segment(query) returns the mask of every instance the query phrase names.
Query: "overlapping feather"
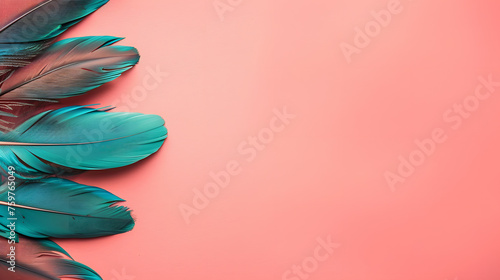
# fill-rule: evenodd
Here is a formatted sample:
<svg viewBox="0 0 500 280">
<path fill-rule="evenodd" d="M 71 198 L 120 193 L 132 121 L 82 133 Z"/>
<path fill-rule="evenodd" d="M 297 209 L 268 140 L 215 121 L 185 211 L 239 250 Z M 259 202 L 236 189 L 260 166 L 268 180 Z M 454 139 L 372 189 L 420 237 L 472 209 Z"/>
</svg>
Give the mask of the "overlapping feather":
<svg viewBox="0 0 500 280">
<path fill-rule="evenodd" d="M 8 72 L 15 68 L 25 66 L 35 57 L 50 45 L 50 41 L 108 2 L 108 0 L 2 0 L 0 11 L 0 69 Z M 5 79 L 5 72 L 2 78 Z M 0 76 L 0 82 L 2 81 L 1 74 Z"/>
<path fill-rule="evenodd" d="M 9 218 L 17 218 L 15 233 L 35 238 L 87 238 L 111 235 L 127 232 L 132 229 L 135 223 L 128 208 L 121 206 L 111 206 L 124 200 L 102 189 L 75 183 L 68 180 L 57 178 L 51 178 L 39 181 L 18 182 L 15 191 L 9 192 L 8 182 L 0 187 L 0 235 L 7 238 L 11 235 L 8 226 L 10 222 Z M 9 210 L 9 197 L 12 193 L 16 196 L 14 211 Z"/>
<path fill-rule="evenodd" d="M 148 157 L 159 149 L 168 135 L 162 118 L 156 115 L 145 115 L 137 113 L 113 113 L 91 108 L 76 106 L 72 106 L 52 111 L 48 111 L 35 116 L 11 131 L 0 135 L 0 157 L 4 160 L 0 161 L 0 172 L 7 176 L 9 166 L 16 166 L 16 176 L 23 179 L 36 179 L 59 173 L 71 172 L 71 170 L 101 170 L 126 166 Z"/>
<path fill-rule="evenodd" d="M 10 76 L 0 87 L 0 97 L 4 100 L 30 100 L 49 101 L 78 95 L 100 86 L 105 83 L 113 80 L 132 67 L 138 62 L 139 58 L 136 48 L 120 46 L 109 46 L 122 39 L 106 36 L 65 39 L 54 44 L 27 66 L 14 71 Z"/>
<path fill-rule="evenodd" d="M 33 239 L 22 236 L 17 244 L 8 246 L 6 239 L 4 241 L 6 245 L 0 246 L 0 279 L 5 280 L 50 280 L 69 279 L 67 278 L 82 280 L 102 280 L 102 278 L 92 269 L 84 265 L 73 260 L 70 255 L 54 242 L 45 239 Z M 15 246 L 15 257 L 14 272 L 8 269 L 12 267 L 9 255 L 11 252 L 10 247 Z"/>
</svg>

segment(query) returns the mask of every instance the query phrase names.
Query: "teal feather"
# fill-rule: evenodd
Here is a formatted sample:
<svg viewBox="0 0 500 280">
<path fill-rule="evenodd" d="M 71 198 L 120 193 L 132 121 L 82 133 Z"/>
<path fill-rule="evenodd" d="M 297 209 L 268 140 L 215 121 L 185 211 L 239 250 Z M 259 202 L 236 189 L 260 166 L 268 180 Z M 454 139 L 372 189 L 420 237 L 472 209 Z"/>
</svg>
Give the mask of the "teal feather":
<svg viewBox="0 0 500 280">
<path fill-rule="evenodd" d="M 7 261 L 10 261 L 8 254 L 10 253 L 10 247 L 15 245 L 8 245 L 6 240 L 2 241 L 5 245 L 0 246 L 0 279 L 5 280 L 57 280 L 64 279 L 93 280 L 103 280 L 93 269 L 75 261 L 68 253 L 55 243 L 49 240 L 41 239 L 33 239 L 25 237 L 21 237 L 19 243 L 15 244 L 16 256 L 15 273 L 8 270 L 11 266 Z"/>
<path fill-rule="evenodd" d="M 15 16 L 0 27 L 0 43 L 29 43 L 52 39 L 64 32 L 70 27 L 81 21 L 85 17 L 99 8 L 108 2 L 108 0 L 45 0 L 30 8 L 24 12 Z"/>
<path fill-rule="evenodd" d="M 50 45 L 50 41 L 89 15 L 108 2 L 108 0 L 45 0 L 41 1 L 26 1 L 26 3 L 17 3 L 11 2 L 11 5 L 3 4 L 0 9 L 0 16 L 3 24 L 0 24 L 0 69 L 6 69 L 10 71 L 11 69 L 24 66 L 32 59 Z M 23 10 L 19 11 L 19 5 L 23 6 Z"/>
<path fill-rule="evenodd" d="M 78 106 L 74 106 L 51 111 L 44 112 L 33 117 L 13 130 L 0 135 L 0 172 L 6 175 L 9 166 L 15 167 L 17 177 L 28 179 L 42 178 L 50 175 L 70 172 L 74 170 L 100 170 L 121 167 L 131 164 L 143 159 L 156 152 L 162 145 L 167 136 L 167 130 L 164 126 L 164 121 L 160 116 L 135 113 L 113 113 L 102 110 Z"/>
<path fill-rule="evenodd" d="M 90 238 L 118 234 L 130 231 L 134 226 L 134 221 L 128 208 L 121 206 L 111 206 L 123 200 L 103 189 L 79 184 L 68 180 L 57 178 L 49 178 L 39 181 L 15 182 L 10 184 L 15 187 L 9 194 L 9 186 L 7 182 L 0 187 L 0 235 L 8 238 L 10 230 L 8 228 L 9 222 L 8 218 L 17 218 L 16 225 L 16 233 L 35 238 Z M 15 216 L 9 215 L 8 205 L 9 197 L 15 195 Z"/>
</svg>

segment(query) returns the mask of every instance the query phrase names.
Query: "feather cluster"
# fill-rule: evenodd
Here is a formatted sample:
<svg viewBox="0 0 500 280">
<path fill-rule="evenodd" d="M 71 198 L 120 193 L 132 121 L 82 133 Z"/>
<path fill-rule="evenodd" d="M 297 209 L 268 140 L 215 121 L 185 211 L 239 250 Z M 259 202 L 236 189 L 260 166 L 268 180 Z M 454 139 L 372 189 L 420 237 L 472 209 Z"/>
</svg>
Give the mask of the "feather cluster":
<svg viewBox="0 0 500 280">
<path fill-rule="evenodd" d="M 85 280 L 102 279 L 94 270 L 73 260 L 67 252 L 48 238 L 91 238 L 124 233 L 133 229 L 135 222 L 128 207 L 117 205 L 122 199 L 101 188 L 78 184 L 60 176 L 94 170 L 102 170 L 126 166 L 144 159 L 158 151 L 168 136 L 162 117 L 137 113 L 111 112 L 109 108 L 93 108 L 82 106 L 73 106 L 37 112 L 45 103 L 83 94 L 117 78 L 139 62 L 139 54 L 135 48 L 114 45 L 123 38 L 104 36 L 74 38 L 56 41 L 58 36 L 104 5 L 109 0 L 0 0 L 0 173 L 2 180 L 0 187 L 0 237 L 6 238 L 0 246 L 0 279 L 14 279 L 18 280 L 71 278 Z"/>
</svg>

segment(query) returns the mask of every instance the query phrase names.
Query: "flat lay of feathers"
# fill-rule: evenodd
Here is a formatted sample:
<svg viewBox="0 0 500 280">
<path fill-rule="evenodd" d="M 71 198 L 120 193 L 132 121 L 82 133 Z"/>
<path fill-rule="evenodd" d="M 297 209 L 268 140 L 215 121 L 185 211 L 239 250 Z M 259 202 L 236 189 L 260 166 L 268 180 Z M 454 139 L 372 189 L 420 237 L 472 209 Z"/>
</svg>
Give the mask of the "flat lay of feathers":
<svg viewBox="0 0 500 280">
<path fill-rule="evenodd" d="M 124 200 L 101 188 L 80 184 L 61 177 L 86 171 L 118 168 L 133 164 L 146 158 L 158 151 L 168 136 L 164 121 L 160 116 L 137 113 L 113 112 L 110 107 L 66 106 L 38 112 L 18 108 L 43 108 L 42 104 L 58 102 L 62 99 L 83 94 L 114 80 L 139 62 L 139 53 L 134 47 L 116 45 L 122 38 L 107 36 L 95 36 L 72 38 L 57 41 L 57 37 L 108 2 L 107 0 L 0 0 L 0 173 L 2 180 L 0 187 L 0 236 L 7 245 L 0 246 L 0 279 L 26 280 L 31 279 L 58 279 L 69 278 L 85 280 L 96 280 L 102 278 L 90 268 L 73 260 L 68 253 L 48 238 L 91 238 L 125 233 L 133 229 L 135 222 L 131 210 L 121 204 Z M 8 255 L 15 249 L 15 263 Z M 11 225 L 15 220 L 15 231 Z"/>
</svg>

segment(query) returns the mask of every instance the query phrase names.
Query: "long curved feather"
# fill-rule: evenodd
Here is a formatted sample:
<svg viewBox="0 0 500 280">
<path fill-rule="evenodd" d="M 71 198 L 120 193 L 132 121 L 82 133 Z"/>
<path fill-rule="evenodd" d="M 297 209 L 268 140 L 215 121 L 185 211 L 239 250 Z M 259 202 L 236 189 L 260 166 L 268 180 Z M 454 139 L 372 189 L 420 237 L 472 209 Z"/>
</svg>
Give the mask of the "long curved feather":
<svg viewBox="0 0 500 280">
<path fill-rule="evenodd" d="M 0 187 L 0 234 L 8 239 L 10 231 L 8 227 L 10 222 L 9 218 L 17 218 L 16 227 L 16 233 L 35 238 L 88 238 L 119 234 L 132 230 L 135 223 L 128 208 L 121 206 L 112 206 L 113 204 L 125 201 L 101 188 L 82 185 L 68 180 L 57 178 L 50 178 L 39 181 L 29 181 L 12 184 L 10 190 L 7 182 Z M 9 197 L 15 197 L 14 211 L 9 211 Z"/>
<path fill-rule="evenodd" d="M 21 237 L 18 244 L 12 245 L 8 245 L 6 240 L 0 240 L 6 244 L 0 247 L 0 279 L 5 280 L 57 280 L 69 278 L 83 280 L 102 280 L 102 278 L 92 269 L 84 265 L 73 260 L 70 255 L 55 243 L 49 240 L 39 239 L 33 239 L 25 237 Z M 15 272 L 9 271 L 11 264 L 9 264 L 10 259 L 9 255 L 11 246 L 15 246 Z"/>
<path fill-rule="evenodd" d="M 108 2 L 108 0 L 25 0 L 21 1 L 17 0 L 0 0 L 0 69 L 9 71 L 17 67 L 23 67 L 32 59 L 50 45 L 50 41 L 87 16 Z M 0 83 L 6 78 L 0 76 Z"/>
<path fill-rule="evenodd" d="M 0 97 L 5 100 L 54 100 L 78 95 L 100 86 L 118 77 L 124 72 L 134 66 L 140 60 L 136 48 L 120 46 L 109 46 L 122 39 L 108 36 L 98 36 L 67 39 L 54 44 L 27 66 L 13 72 L 0 88 Z"/>
<path fill-rule="evenodd" d="M 156 152 L 162 145 L 167 136 L 167 130 L 164 126 L 164 121 L 160 116 L 135 113 L 112 113 L 102 110 L 77 106 L 72 106 L 52 111 L 48 111 L 37 115 L 11 131 L 0 135 L 0 172 L 6 175 L 9 166 L 16 167 L 17 177 L 27 179 L 42 178 L 52 174 L 65 173 L 72 170 L 99 170 L 126 166 L 143 159 Z"/>
</svg>

